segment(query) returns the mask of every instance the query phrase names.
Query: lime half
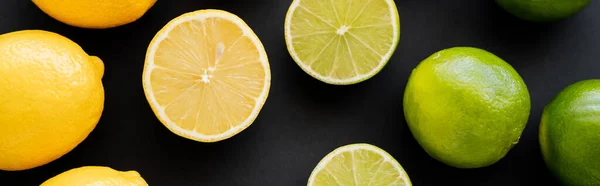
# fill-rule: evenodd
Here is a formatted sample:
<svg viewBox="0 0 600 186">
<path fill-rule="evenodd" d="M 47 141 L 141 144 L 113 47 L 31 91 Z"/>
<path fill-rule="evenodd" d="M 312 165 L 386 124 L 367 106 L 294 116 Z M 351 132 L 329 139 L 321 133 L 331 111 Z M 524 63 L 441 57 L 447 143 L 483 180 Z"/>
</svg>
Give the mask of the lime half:
<svg viewBox="0 0 600 186">
<path fill-rule="evenodd" d="M 400 25 L 398 12 L 394 0 L 294 0 L 288 11 L 285 22 L 285 37 L 289 53 L 296 62 L 306 73 L 319 80 L 329 84 L 344 85 L 359 83 L 372 77 L 382 69 L 391 57 L 397 46 L 400 36 Z"/>
<path fill-rule="evenodd" d="M 367 186 L 410 186 L 412 185 L 408 176 L 400 164 L 389 154 L 383 150 L 375 146 L 367 144 L 352 144 L 337 148 L 322 159 L 312 172 L 308 182 L 308 186 L 337 186 L 344 185 Z"/>
</svg>

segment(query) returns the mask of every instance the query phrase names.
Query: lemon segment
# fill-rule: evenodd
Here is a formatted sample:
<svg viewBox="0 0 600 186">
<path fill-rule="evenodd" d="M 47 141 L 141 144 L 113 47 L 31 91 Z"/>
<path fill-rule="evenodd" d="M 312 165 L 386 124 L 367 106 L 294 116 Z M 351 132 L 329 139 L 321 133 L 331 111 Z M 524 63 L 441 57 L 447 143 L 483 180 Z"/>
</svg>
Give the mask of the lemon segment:
<svg viewBox="0 0 600 186">
<path fill-rule="evenodd" d="M 412 185 L 408 176 L 400 164 L 389 154 L 383 150 L 375 146 L 367 144 L 351 144 L 336 149 L 330 153 L 321 160 L 313 171 L 308 182 L 308 186 L 338 186 L 345 185 L 368 186 L 376 186 L 380 185 L 393 186 L 408 186 Z"/>
<path fill-rule="evenodd" d="M 260 41 L 250 28 L 236 15 L 220 10 L 201 10 L 181 15 L 170 22 L 158 33 L 149 46 L 144 70 L 143 83 L 147 98 L 156 115 L 163 124 L 173 132 L 181 136 L 194 140 L 204 142 L 213 142 L 223 140 L 231 137 L 250 126 L 260 111 L 266 100 L 270 86 L 270 70 L 266 53 Z"/>
<path fill-rule="evenodd" d="M 296 63 L 307 73 L 317 79 L 329 84 L 344 85 L 358 83 L 370 78 L 379 72 L 389 60 L 396 48 L 400 35 L 400 23 L 396 6 L 393 0 L 353 0 L 349 1 L 337 0 L 294 0 L 288 11 L 285 22 L 285 37 L 288 50 Z"/>
</svg>

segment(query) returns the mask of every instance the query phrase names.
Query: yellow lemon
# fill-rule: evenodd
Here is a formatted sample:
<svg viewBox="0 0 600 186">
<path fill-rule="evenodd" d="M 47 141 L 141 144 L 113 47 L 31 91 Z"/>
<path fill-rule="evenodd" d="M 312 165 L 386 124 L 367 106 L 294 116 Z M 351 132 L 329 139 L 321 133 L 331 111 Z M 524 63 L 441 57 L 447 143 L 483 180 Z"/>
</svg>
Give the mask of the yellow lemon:
<svg viewBox="0 0 600 186">
<path fill-rule="evenodd" d="M 118 171 L 108 167 L 96 166 L 83 166 L 85 167 L 76 168 L 62 173 L 54 177 L 49 179 L 40 185 L 43 186 L 91 186 L 95 185 L 110 186 L 146 186 L 148 185 L 145 180 L 141 177 L 139 173 L 135 171 Z"/>
<path fill-rule="evenodd" d="M 103 109 L 104 99 L 104 92 L 101 80 L 104 70 L 103 62 L 97 57 L 87 55 L 80 46 L 67 38 L 55 33 L 38 30 L 23 30 L 0 35 L 0 96 L 0 141 L 0 170 L 25 170 L 46 164 L 66 154 L 84 140 L 97 124 Z"/>
<path fill-rule="evenodd" d="M 115 27 L 127 24 L 135 21 L 141 17 L 155 4 L 156 0 L 33 0 L 33 2 L 44 12 L 57 20 L 69 25 L 78 27 L 98 29 Z"/>
<path fill-rule="evenodd" d="M 146 96 L 156 116 L 169 130 L 182 137 L 202 142 L 215 142 L 229 138 L 239 133 L 251 125 L 259 113 L 267 98 L 270 86 L 271 74 L 266 52 L 259 39 L 245 22 L 234 14 L 220 10 L 199 10 L 181 15 L 167 24 L 158 32 L 148 48 L 142 80 Z"/>
</svg>

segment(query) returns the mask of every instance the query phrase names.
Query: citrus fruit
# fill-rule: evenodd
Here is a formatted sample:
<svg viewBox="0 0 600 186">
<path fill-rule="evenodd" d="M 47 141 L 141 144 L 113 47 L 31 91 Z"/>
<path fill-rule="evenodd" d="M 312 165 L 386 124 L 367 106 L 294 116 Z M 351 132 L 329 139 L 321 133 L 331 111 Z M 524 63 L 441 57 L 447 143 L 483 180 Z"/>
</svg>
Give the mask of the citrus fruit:
<svg viewBox="0 0 600 186">
<path fill-rule="evenodd" d="M 74 42 L 58 34 L 40 30 L 23 30 L 0 35 L 0 99 L 0 170 L 8 170 L 12 171 L 29 169 L 46 164 L 60 157 L 70 151 L 87 137 L 97 124 L 104 106 L 104 89 L 102 85 L 102 76 L 104 72 L 104 66 L 101 60 L 94 56 L 89 56 Z"/>
<path fill-rule="evenodd" d="M 331 152 L 321 160 L 312 172 L 308 181 L 308 186 L 324 186 L 347 185 L 366 186 L 370 185 L 403 186 L 408 186 L 412 185 L 408 176 L 400 164 L 389 154 L 383 150 L 375 146 L 368 144 L 352 144 L 340 147 Z"/>
<path fill-rule="evenodd" d="M 97 166 L 85 166 L 83 167 L 75 168 L 62 173 L 51 178 L 40 185 L 43 186 L 90 186 L 94 185 L 111 186 L 146 186 L 148 185 L 145 180 L 141 177 L 139 173 L 135 171 L 118 171 L 113 169 L 109 167 Z"/>
<path fill-rule="evenodd" d="M 519 74 L 507 63 L 500 58 L 491 53 L 481 49 L 469 47 L 454 47 L 437 52 L 424 60 L 414 69 L 409 79 L 404 96 L 404 113 L 410 130 L 417 141 L 430 156 L 448 165 L 459 168 L 477 168 L 491 165 L 503 158 L 518 141 L 526 125 L 530 111 L 530 97 L 526 86 Z"/>
<path fill-rule="evenodd" d="M 568 86 L 557 95 L 544 109 L 542 116 L 539 134 L 539 139 L 543 156 L 548 167 L 551 171 L 564 185 L 575 186 L 583 186 L 600 185 L 600 161 L 597 160 L 600 155 L 600 80 L 596 79 L 580 81 Z"/>
<path fill-rule="evenodd" d="M 155 4 L 156 0 L 32 0 L 41 10 L 50 16 L 59 21 L 69 25 L 84 28 L 97 29 L 110 28 L 124 25 L 135 21 L 141 17 Z"/>
<path fill-rule="evenodd" d="M 285 21 L 285 38 L 288 50 L 294 60 L 306 73 L 319 80 L 328 84 L 345 85 L 358 83 L 366 80 L 374 76 L 385 66 L 395 50 L 400 37 L 400 25 L 398 12 L 394 0 L 355 0 L 351 1 L 341 0 L 324 1 L 320 0 L 294 0 L 289 8 Z"/>
<path fill-rule="evenodd" d="M 7 170 L 12 171 L 29 169 L 46 164 L 66 154 L 82 142 L 95 127 L 103 111 L 104 99 L 104 89 L 101 81 L 104 71 L 103 63 L 99 58 L 86 54 L 80 46 L 67 38 L 55 33 L 39 30 L 23 30 L 0 35 L 0 99 L 0 170 Z"/>
<path fill-rule="evenodd" d="M 180 136 L 202 142 L 215 142 L 229 138 L 239 133 L 251 125 L 259 113 L 267 98 L 270 86 L 270 70 L 267 55 L 259 39 L 245 22 L 234 14 L 221 10 L 199 10 L 184 14 L 172 20 L 158 32 L 150 44 L 147 53 L 143 76 L 143 84 L 146 96 L 156 116 L 168 129 Z"/>
<path fill-rule="evenodd" d="M 539 22 L 547 22 L 554 21 L 566 18 L 571 16 L 575 14 L 580 11 L 589 4 L 590 0 L 496 0 L 497 3 L 507 11 L 512 14 L 522 19 L 530 21 Z"/>
</svg>

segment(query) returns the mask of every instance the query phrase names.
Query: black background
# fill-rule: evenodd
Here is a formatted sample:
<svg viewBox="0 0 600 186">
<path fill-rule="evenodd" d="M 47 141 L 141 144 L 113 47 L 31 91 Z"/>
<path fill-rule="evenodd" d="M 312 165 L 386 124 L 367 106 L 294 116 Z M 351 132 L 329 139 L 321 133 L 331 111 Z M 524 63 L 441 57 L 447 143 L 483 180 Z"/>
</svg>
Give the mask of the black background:
<svg viewBox="0 0 600 186">
<path fill-rule="evenodd" d="M 38 185 L 47 179 L 72 168 L 89 165 L 107 166 L 120 170 L 137 170 L 150 185 L 305 185 L 312 170 L 319 160 L 333 149 L 346 144 L 364 142 L 381 147 L 394 156 L 405 168 L 414 185 L 556 185 L 556 181 L 547 170 L 541 157 L 537 136 L 540 115 L 544 105 L 565 86 L 580 80 L 600 77 L 600 10 L 600 1 L 594 1 L 580 13 L 568 19 L 548 24 L 531 23 L 517 19 L 500 8 L 491 0 L 397 0 L 401 22 L 401 38 L 397 50 L 388 64 L 380 73 L 368 81 L 353 86 L 335 86 L 322 83 L 305 74 L 290 57 L 286 48 L 283 33 L 284 16 L 292 0 L 159 0 L 147 14 L 136 22 L 116 28 L 100 30 L 81 29 L 60 23 L 40 11 L 30 0 L 1 0 L 0 5 L 0 33 L 29 29 L 43 29 L 64 35 L 81 45 L 89 54 L 98 56 L 105 62 L 106 70 L 103 81 L 106 93 L 105 109 L 100 122 L 87 139 L 71 152 L 50 164 L 26 171 L 12 172 L 0 172 L 0 185 Z M 144 96 L 141 80 L 146 49 L 154 34 L 170 20 L 183 13 L 206 8 L 222 9 L 238 15 L 254 30 L 263 43 L 269 56 L 272 74 L 272 83 L 270 95 L 260 115 L 251 127 L 233 138 L 217 143 L 205 144 L 185 139 L 170 132 L 156 119 Z M 456 46 L 471 46 L 488 50 L 512 64 L 525 80 L 532 98 L 532 108 L 529 122 L 519 144 L 502 160 L 490 167 L 466 170 L 449 167 L 429 157 L 414 140 L 405 122 L 402 109 L 402 98 L 406 82 L 412 68 L 435 51 Z"/>
</svg>

